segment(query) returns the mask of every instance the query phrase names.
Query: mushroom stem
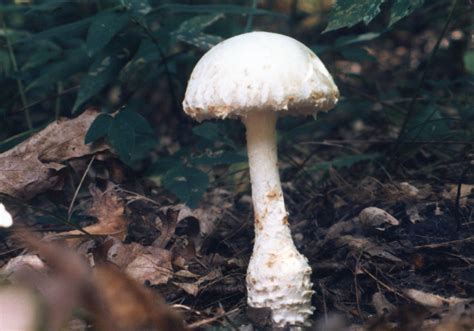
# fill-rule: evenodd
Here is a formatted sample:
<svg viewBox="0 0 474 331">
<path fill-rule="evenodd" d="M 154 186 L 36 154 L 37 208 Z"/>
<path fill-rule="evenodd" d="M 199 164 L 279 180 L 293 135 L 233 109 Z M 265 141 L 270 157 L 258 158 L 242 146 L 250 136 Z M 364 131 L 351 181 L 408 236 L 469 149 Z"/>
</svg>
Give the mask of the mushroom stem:
<svg viewBox="0 0 474 331">
<path fill-rule="evenodd" d="M 279 176 L 277 160 L 276 127 L 277 112 L 267 112 L 261 111 L 248 114 L 243 120 L 247 131 L 247 144 L 255 219 L 255 241 L 253 253 L 248 267 L 247 276 L 248 302 L 249 306 L 260 308 L 271 308 L 273 320 L 276 326 L 297 325 L 307 325 L 309 316 L 315 309 L 311 306 L 312 284 L 310 280 L 311 270 L 305 257 L 298 252 L 293 242 L 288 224 L 288 214 L 286 210 Z"/>
</svg>

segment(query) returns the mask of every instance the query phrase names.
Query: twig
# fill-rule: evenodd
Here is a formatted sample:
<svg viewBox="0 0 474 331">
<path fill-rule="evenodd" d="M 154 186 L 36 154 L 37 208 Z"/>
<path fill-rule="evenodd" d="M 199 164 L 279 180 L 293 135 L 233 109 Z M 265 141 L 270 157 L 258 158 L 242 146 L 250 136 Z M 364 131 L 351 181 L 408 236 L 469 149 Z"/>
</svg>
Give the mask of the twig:
<svg viewBox="0 0 474 331">
<path fill-rule="evenodd" d="M 204 319 L 200 321 L 195 322 L 188 325 L 187 326 L 188 328 L 193 329 L 198 328 L 203 326 L 214 322 L 227 315 L 229 315 L 238 311 L 239 311 L 240 308 L 236 308 L 234 309 L 229 311 L 210 318 Z"/>
<path fill-rule="evenodd" d="M 456 195 L 455 202 L 455 206 L 454 215 L 456 223 L 457 229 L 457 231 L 459 231 L 461 227 L 460 213 L 460 205 L 461 191 L 462 185 L 471 167 L 470 161 L 468 157 L 469 153 L 467 150 L 464 158 L 463 158 L 466 163 L 466 164 L 459 178 Z"/>
<path fill-rule="evenodd" d="M 86 169 L 83 174 L 79 183 L 79 184 L 76 189 L 72 200 L 69 206 L 68 211 L 67 222 L 70 223 L 70 220 L 72 215 L 72 211 L 74 204 L 76 200 L 81 187 L 92 165 L 94 160 L 95 160 L 95 155 L 93 155 Z"/>
<path fill-rule="evenodd" d="M 440 243 L 430 244 L 414 246 L 415 249 L 420 249 L 429 248 L 433 249 L 438 248 L 449 247 L 455 245 L 462 244 L 466 242 L 469 242 L 474 241 L 474 236 L 473 236 L 462 239 L 454 240 Z"/>
</svg>

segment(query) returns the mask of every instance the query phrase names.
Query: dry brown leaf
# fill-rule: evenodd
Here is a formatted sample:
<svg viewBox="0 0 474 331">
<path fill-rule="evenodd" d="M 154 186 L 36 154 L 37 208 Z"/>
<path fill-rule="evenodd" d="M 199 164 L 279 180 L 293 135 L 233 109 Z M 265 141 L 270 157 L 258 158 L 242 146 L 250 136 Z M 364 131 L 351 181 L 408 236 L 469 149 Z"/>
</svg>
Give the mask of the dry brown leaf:
<svg viewBox="0 0 474 331">
<path fill-rule="evenodd" d="M 121 241 L 115 240 L 115 242 L 109 249 L 107 253 L 107 260 L 114 264 L 132 278 L 141 283 L 148 281 L 152 285 L 166 284 L 173 275 L 172 262 L 172 252 L 158 247 L 148 246 L 145 247 L 136 243 L 124 245 Z"/>
<path fill-rule="evenodd" d="M 173 284 L 182 289 L 187 293 L 193 296 L 197 296 L 197 295 L 202 288 L 202 284 L 203 285 L 211 281 L 213 281 L 221 277 L 222 277 L 222 272 L 220 269 L 216 269 L 214 270 L 213 270 L 207 274 L 197 279 L 195 282 L 191 283 L 177 282 L 173 282 Z"/>
<path fill-rule="evenodd" d="M 461 303 L 467 302 L 470 300 L 454 297 L 450 297 L 446 298 L 432 293 L 428 293 L 420 290 L 412 289 L 407 289 L 403 291 L 405 295 L 419 304 L 430 307 L 435 307 L 437 308 L 449 305 L 449 306 L 454 305 Z"/>
<path fill-rule="evenodd" d="M 72 119 L 61 119 L 52 123 L 44 129 L 12 149 L 0 154 L 0 192 L 17 198 L 28 199 L 48 189 L 56 188 L 61 181 L 60 170 L 65 167 L 64 161 L 92 154 L 109 149 L 105 143 L 90 145 L 84 145 L 84 138 L 91 124 L 99 113 L 92 110 L 88 110 L 76 118 Z"/>
<path fill-rule="evenodd" d="M 160 255 L 144 254 L 138 256 L 126 267 L 125 272 L 134 279 L 142 283 L 148 281 L 152 285 L 166 284 L 173 274 L 171 262 L 171 253 L 166 250 L 162 250 Z"/>
<path fill-rule="evenodd" d="M 108 235 L 121 240 L 125 239 L 128 222 L 124 214 L 125 206 L 123 200 L 118 196 L 115 185 L 109 184 L 104 192 L 92 185 L 89 188 L 93 200 L 92 205 L 89 211 L 89 215 L 96 217 L 98 221 L 94 224 L 86 227 L 81 230 L 75 230 L 52 234 L 46 239 L 54 239 L 64 237 L 78 236 L 83 237 L 86 233 L 90 235 L 99 235 L 103 236 Z M 67 240 L 69 244 L 74 244 L 77 240 L 74 238 L 68 238 Z"/>
<path fill-rule="evenodd" d="M 194 296 L 198 296 L 197 295 L 199 291 L 199 287 L 197 284 L 193 283 L 189 283 L 173 282 L 173 284 L 182 289 L 187 293 L 190 295 Z"/>
<path fill-rule="evenodd" d="M 383 294 L 382 292 L 377 292 L 373 294 L 372 299 L 372 304 L 376 311 L 378 316 L 382 316 L 390 314 L 394 312 L 395 312 L 396 308 L 393 304 L 391 304 Z"/>
<path fill-rule="evenodd" d="M 466 207 L 469 203 L 469 205 L 474 204 L 474 198 L 470 198 L 470 194 L 474 194 L 474 185 L 466 184 L 462 184 L 460 188 L 460 196 L 459 203 L 461 207 Z M 456 184 L 450 184 L 443 193 L 443 198 L 447 199 L 448 200 L 455 201 L 457 197 L 458 185 Z"/>
<path fill-rule="evenodd" d="M 362 251 L 374 257 L 378 257 L 387 260 L 398 263 L 403 262 L 402 260 L 390 252 L 389 248 L 378 245 L 366 238 L 355 237 L 350 235 L 344 235 L 337 239 L 337 243 L 340 245 L 345 245 L 349 246 L 353 250 Z"/>
<path fill-rule="evenodd" d="M 375 207 L 369 207 L 362 210 L 359 215 L 359 219 L 362 225 L 371 228 L 376 228 L 379 230 L 383 230 L 389 226 L 397 226 L 401 223 L 397 219 L 387 212 L 379 208 Z"/>
</svg>

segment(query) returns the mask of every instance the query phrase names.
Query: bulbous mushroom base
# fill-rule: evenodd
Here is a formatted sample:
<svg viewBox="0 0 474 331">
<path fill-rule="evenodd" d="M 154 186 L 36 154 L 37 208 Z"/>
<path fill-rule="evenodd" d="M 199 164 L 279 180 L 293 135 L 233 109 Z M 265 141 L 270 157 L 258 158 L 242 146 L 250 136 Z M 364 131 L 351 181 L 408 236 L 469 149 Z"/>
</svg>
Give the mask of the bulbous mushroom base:
<svg viewBox="0 0 474 331">
<path fill-rule="evenodd" d="M 283 248 L 288 245 L 288 241 L 283 245 L 279 245 L 277 241 L 272 247 L 277 248 L 263 252 L 258 250 L 263 247 L 257 243 L 250 261 L 246 278 L 248 293 L 248 305 L 257 308 L 267 308 L 271 309 L 273 322 L 275 327 L 294 326 L 309 326 L 309 316 L 313 313 L 314 309 L 311 305 L 311 298 L 314 293 L 310 279 L 311 269 L 306 258 L 296 250 L 294 246 Z"/>
</svg>

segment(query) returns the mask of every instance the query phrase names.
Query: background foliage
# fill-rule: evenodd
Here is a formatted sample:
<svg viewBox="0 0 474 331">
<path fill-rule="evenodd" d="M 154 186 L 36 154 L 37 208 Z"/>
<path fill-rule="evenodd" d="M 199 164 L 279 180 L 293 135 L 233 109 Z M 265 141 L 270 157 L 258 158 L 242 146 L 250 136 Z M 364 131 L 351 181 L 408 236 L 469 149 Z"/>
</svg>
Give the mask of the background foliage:
<svg viewBox="0 0 474 331">
<path fill-rule="evenodd" d="M 98 107 L 103 113 L 92 125 L 86 139 L 86 144 L 104 138 L 112 145 L 122 161 L 143 175 L 161 184 L 190 206 L 196 206 L 209 185 L 228 183 L 238 184 L 235 175 L 246 168 L 242 129 L 236 122 L 210 122 L 196 124 L 185 118 L 180 105 L 192 67 L 204 52 L 223 39 L 251 30 L 268 30 L 292 35 L 312 48 L 325 62 L 341 88 L 342 99 L 337 109 L 317 120 L 286 118 L 280 121 L 280 153 L 284 161 L 296 168 L 299 175 L 323 181 L 328 169 L 349 167 L 357 163 L 374 163 L 381 169 L 403 169 L 405 174 L 428 158 L 432 167 L 465 158 L 474 137 L 474 118 L 472 88 L 474 80 L 474 52 L 472 48 L 472 5 L 465 1 L 352 0 L 322 1 L 205 1 L 101 0 L 95 1 L 31 0 L 4 2 L 0 7 L 0 117 L 0 151 L 5 151 L 60 116 L 74 116 L 89 107 Z M 331 161 L 314 158 L 314 149 L 302 150 L 297 146 L 328 146 L 327 137 L 339 139 L 338 144 L 360 141 L 371 146 L 355 150 L 349 146 L 331 155 Z M 302 154 L 304 162 L 294 162 L 292 156 Z M 356 135 L 347 136 L 344 132 L 352 130 Z"/>
</svg>

